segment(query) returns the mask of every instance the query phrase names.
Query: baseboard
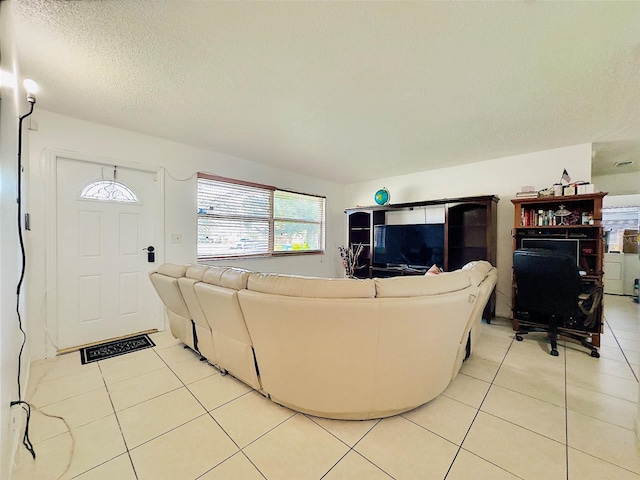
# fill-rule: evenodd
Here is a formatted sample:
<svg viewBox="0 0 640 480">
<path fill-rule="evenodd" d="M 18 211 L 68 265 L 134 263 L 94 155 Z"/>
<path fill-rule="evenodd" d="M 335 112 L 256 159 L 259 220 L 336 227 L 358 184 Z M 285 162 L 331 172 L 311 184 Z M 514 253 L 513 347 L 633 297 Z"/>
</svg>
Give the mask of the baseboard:
<svg viewBox="0 0 640 480">
<path fill-rule="evenodd" d="M 99 341 L 76 346 L 62 349 L 58 350 L 58 355 L 61 355 L 74 352 L 80 350 L 80 349 L 97 345 L 134 336 L 145 334 L 150 334 L 158 332 L 157 328 L 143 331 L 125 335 L 117 337 L 110 338 Z"/>
</svg>

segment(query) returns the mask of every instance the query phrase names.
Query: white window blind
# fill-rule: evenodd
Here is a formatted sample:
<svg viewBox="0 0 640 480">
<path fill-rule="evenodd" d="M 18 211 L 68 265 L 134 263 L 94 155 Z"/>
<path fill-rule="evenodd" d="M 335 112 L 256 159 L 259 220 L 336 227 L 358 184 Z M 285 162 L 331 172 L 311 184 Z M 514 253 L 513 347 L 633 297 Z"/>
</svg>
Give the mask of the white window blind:
<svg viewBox="0 0 640 480">
<path fill-rule="evenodd" d="M 270 241 L 271 193 L 269 189 L 202 178 L 198 178 L 198 257 L 214 257 L 267 254 L 270 250 Z"/>
<path fill-rule="evenodd" d="M 325 198 L 284 191 L 276 190 L 274 194 L 274 251 L 279 252 L 314 251 L 324 251 Z"/>
<path fill-rule="evenodd" d="M 606 244 L 607 252 L 622 252 L 624 249 L 624 232 L 627 230 L 637 230 L 640 224 L 640 207 L 633 206 L 627 207 L 613 207 L 603 208 L 602 213 L 602 224 L 606 234 Z"/>
<path fill-rule="evenodd" d="M 199 259 L 261 255 L 306 253 L 324 251 L 325 239 L 325 201 L 324 197 L 279 190 L 269 186 L 246 183 L 198 174 L 198 248 L 197 255 Z"/>
</svg>

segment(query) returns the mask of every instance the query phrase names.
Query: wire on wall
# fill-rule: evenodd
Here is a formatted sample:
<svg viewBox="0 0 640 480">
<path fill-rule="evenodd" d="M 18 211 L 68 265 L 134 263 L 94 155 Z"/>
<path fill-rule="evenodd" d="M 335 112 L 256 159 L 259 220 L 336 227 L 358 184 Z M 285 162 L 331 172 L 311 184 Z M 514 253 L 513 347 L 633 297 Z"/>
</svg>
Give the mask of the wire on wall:
<svg viewBox="0 0 640 480">
<path fill-rule="evenodd" d="M 10 401 L 10 407 L 19 405 L 26 411 L 26 419 L 23 438 L 23 444 L 35 460 L 36 454 L 29 437 L 29 428 L 31 416 L 31 407 L 29 403 L 22 400 L 21 376 L 22 356 L 26 342 L 27 337 L 23 325 L 20 309 L 20 304 L 21 288 L 24 280 L 26 269 L 26 254 L 23 235 L 22 220 L 22 163 L 21 159 L 22 147 L 22 129 L 23 121 L 33 113 L 35 102 L 35 91 L 37 88 L 36 82 L 25 80 L 25 86 L 28 92 L 27 98 L 30 108 L 27 113 L 19 117 L 17 165 L 17 218 L 18 234 L 21 253 L 21 271 L 16 290 L 16 311 L 19 329 L 22 335 L 22 342 L 19 350 L 17 366 L 17 377 L 18 401 Z"/>
<path fill-rule="evenodd" d="M 196 176 L 198 172 L 194 172 L 193 174 L 188 177 L 183 179 L 174 177 L 165 167 L 165 171 L 167 175 L 168 176 L 175 181 L 182 182 L 188 181 L 192 179 Z"/>
</svg>

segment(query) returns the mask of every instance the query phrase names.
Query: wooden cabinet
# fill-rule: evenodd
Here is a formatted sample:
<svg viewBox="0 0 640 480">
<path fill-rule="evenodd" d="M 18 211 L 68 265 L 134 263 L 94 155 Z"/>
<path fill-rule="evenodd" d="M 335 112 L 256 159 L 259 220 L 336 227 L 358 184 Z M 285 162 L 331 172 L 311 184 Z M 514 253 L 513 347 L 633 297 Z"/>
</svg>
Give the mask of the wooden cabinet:
<svg viewBox="0 0 640 480">
<path fill-rule="evenodd" d="M 583 271 L 583 282 L 603 287 L 604 236 L 601 223 L 602 217 L 602 200 L 606 193 L 599 193 L 569 196 L 516 199 L 511 200 L 515 207 L 514 214 L 513 250 L 529 247 L 535 248 L 545 242 L 548 246 L 554 242 L 558 245 L 563 241 L 567 244 L 561 248 L 575 249 L 579 268 Z M 559 330 L 575 331 L 579 333 L 590 333 L 593 346 L 600 346 L 599 336 L 602 330 L 602 302 L 596 313 L 598 320 L 592 330 L 588 332 L 578 329 L 572 325 L 563 325 Z M 514 329 L 518 329 L 519 323 L 525 323 L 514 311 L 513 319 Z M 515 305 L 515 288 L 513 294 L 513 305 Z"/>
<path fill-rule="evenodd" d="M 485 260 L 496 267 L 497 251 L 496 241 L 497 233 L 497 204 L 499 200 L 497 196 L 486 196 L 465 199 L 458 202 L 451 202 L 446 204 L 445 243 L 447 247 L 446 264 L 445 270 L 450 271 L 458 269 L 470 262 L 476 260 Z M 484 310 L 483 317 L 488 320 L 495 317 L 496 303 L 496 293 L 494 289 Z"/>
<path fill-rule="evenodd" d="M 499 198 L 495 196 L 479 196 L 452 199 L 444 199 L 380 206 L 375 206 L 349 209 L 345 210 L 347 218 L 347 234 L 349 245 L 362 244 L 363 248 L 359 261 L 360 269 L 356 270 L 356 277 L 363 278 L 377 276 L 389 276 L 419 274 L 424 272 L 412 270 L 387 269 L 373 264 L 374 226 L 386 224 L 386 213 L 393 212 L 408 211 L 426 207 L 441 206 L 444 211 L 444 271 L 456 270 L 473 260 L 486 260 L 496 266 L 497 204 Z M 495 315 L 495 291 L 487 305 L 485 319 Z"/>
<path fill-rule="evenodd" d="M 497 206 L 498 198 L 494 196 L 469 198 L 459 202 L 450 202 L 446 204 L 446 216 L 445 225 L 447 252 L 445 270 L 455 270 L 474 260 L 488 260 L 492 265 L 496 265 Z"/>
</svg>

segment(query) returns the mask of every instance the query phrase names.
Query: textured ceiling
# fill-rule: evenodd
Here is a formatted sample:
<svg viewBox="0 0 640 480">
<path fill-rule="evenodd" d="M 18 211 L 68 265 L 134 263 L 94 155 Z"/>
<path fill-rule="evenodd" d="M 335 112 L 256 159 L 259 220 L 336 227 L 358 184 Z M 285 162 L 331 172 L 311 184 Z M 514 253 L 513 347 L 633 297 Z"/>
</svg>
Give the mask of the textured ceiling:
<svg viewBox="0 0 640 480">
<path fill-rule="evenodd" d="M 640 135 L 640 2 L 295 2 L 145 1 L 136 0 L 88 1 L 14 0 L 12 7 L 22 72 L 40 83 L 39 106 L 50 111 L 173 140 L 342 183 L 402 174 L 594 141 L 603 153 L 595 155 L 595 162 L 638 150 Z"/>
</svg>

